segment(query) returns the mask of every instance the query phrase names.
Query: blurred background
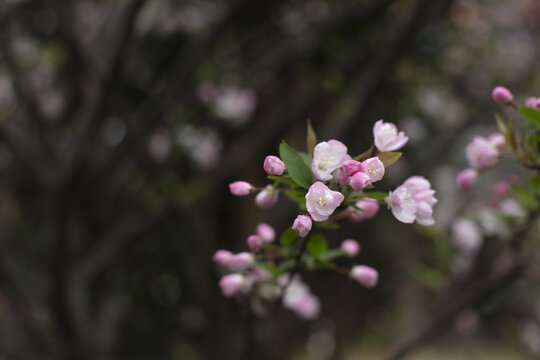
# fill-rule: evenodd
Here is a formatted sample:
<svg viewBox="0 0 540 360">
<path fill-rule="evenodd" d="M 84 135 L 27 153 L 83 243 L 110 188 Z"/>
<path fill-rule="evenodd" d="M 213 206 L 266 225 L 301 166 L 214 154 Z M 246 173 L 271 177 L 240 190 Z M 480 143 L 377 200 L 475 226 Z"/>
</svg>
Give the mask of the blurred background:
<svg viewBox="0 0 540 360">
<path fill-rule="evenodd" d="M 540 2 L 531 0 L 75 0 L 1 0 L 0 5 L 0 359 L 270 359 L 494 359 L 527 359 L 540 357 L 540 270 L 521 272 L 484 287 L 491 265 L 479 266 L 463 281 L 455 283 L 454 249 L 446 234 L 452 221 L 465 205 L 486 200 L 482 188 L 490 189 L 494 180 L 513 170 L 511 162 L 489 176 L 480 190 L 466 197 L 456 192 L 455 175 L 466 166 L 463 148 L 474 134 L 488 135 L 496 130 L 493 114 L 507 112 L 491 102 L 490 91 L 496 84 L 510 87 L 520 102 L 530 95 L 540 96 Z M 380 285 L 366 290 L 339 274 L 316 273 L 303 276 L 322 303 L 321 317 L 307 323 L 279 305 L 263 315 L 253 315 L 247 302 L 222 298 L 218 286 L 219 272 L 210 258 L 219 247 L 237 252 L 246 249 L 245 240 L 259 222 L 271 223 L 279 234 L 291 225 L 297 209 L 283 197 L 270 211 L 255 208 L 252 197 L 237 198 L 228 193 L 228 183 L 243 179 L 259 186 L 267 184 L 262 166 L 265 155 L 277 155 L 281 139 L 303 151 L 307 118 L 311 120 L 320 140 L 339 139 L 356 155 L 372 144 L 371 126 L 379 119 L 396 123 L 410 138 L 401 161 L 389 168 L 381 188 L 389 191 L 414 174 L 428 177 L 437 191 L 436 228 L 423 228 L 401 224 L 384 208 L 373 221 L 346 225 L 328 236 L 334 247 L 347 237 L 358 238 L 363 248 L 358 260 L 380 270 Z"/>
</svg>

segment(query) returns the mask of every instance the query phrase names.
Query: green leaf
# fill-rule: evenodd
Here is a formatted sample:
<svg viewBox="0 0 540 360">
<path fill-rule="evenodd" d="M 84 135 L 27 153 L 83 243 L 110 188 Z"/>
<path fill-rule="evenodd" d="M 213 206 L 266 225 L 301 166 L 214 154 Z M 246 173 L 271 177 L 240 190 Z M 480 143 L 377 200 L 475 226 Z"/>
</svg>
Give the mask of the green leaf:
<svg viewBox="0 0 540 360">
<path fill-rule="evenodd" d="M 312 182 L 312 171 L 305 163 L 302 159 L 298 152 L 286 144 L 282 143 L 279 148 L 280 152 L 280 156 L 285 165 L 288 172 L 292 179 L 299 185 L 307 189 L 311 186 Z"/>
<path fill-rule="evenodd" d="M 317 143 L 317 136 L 312 126 L 311 122 L 312 121 L 308 119 L 307 126 L 307 137 L 306 141 L 307 145 L 307 151 L 309 155 L 313 156 L 313 150 Z"/>
<path fill-rule="evenodd" d="M 507 131 L 507 129 L 506 124 L 505 124 L 503 119 L 502 118 L 499 114 L 495 114 L 495 116 L 499 131 L 504 135 L 506 135 Z"/>
<path fill-rule="evenodd" d="M 289 259 L 280 263 L 277 268 L 279 271 L 281 273 L 291 269 L 295 266 L 296 262 L 295 259 Z"/>
<path fill-rule="evenodd" d="M 386 192 L 370 192 L 368 193 L 364 193 L 364 196 L 369 198 L 376 199 L 383 199 L 389 196 L 390 195 Z"/>
<path fill-rule="evenodd" d="M 268 179 L 279 183 L 286 184 L 292 187 L 297 187 L 297 184 L 288 176 L 281 176 L 271 175 L 266 177 L 268 178 Z"/>
<path fill-rule="evenodd" d="M 283 232 L 283 233 L 280 238 L 280 242 L 284 248 L 289 248 L 291 247 L 301 239 L 301 238 L 298 233 L 291 228 L 290 228 Z"/>
<path fill-rule="evenodd" d="M 319 234 L 315 234 L 310 237 L 307 244 L 307 248 L 310 253 L 316 258 L 322 254 L 327 251 L 328 246 L 326 240 L 323 236 Z"/>
<path fill-rule="evenodd" d="M 512 185 L 512 190 L 516 198 L 521 204 L 521 205 L 530 210 L 534 210 L 537 209 L 538 205 L 538 201 L 537 201 L 535 196 L 526 187 L 519 185 Z"/>
<path fill-rule="evenodd" d="M 346 255 L 346 252 L 342 251 L 344 250 L 336 249 L 331 249 L 318 256 L 319 260 L 324 261 L 329 261 Z"/>
<path fill-rule="evenodd" d="M 268 263 L 264 262 L 258 262 L 256 266 L 265 270 L 272 274 L 272 276 L 277 277 L 275 276 L 279 275 L 280 271 L 279 269 L 273 266 Z"/>
<path fill-rule="evenodd" d="M 284 191 L 284 193 L 287 197 L 297 203 L 302 210 L 306 209 L 306 199 L 305 197 L 306 193 L 301 191 L 295 190 L 288 190 Z"/>
<path fill-rule="evenodd" d="M 377 155 L 382 163 L 383 163 L 385 167 L 387 167 L 391 165 L 397 161 L 402 155 L 402 153 L 400 152 L 382 152 Z"/>
<path fill-rule="evenodd" d="M 540 126 L 540 111 L 539 111 L 522 105 L 518 107 L 519 111 L 526 119 L 528 121 L 533 124 L 537 126 Z"/>
<path fill-rule="evenodd" d="M 537 196 L 540 195 L 540 177 L 538 176 L 534 176 L 536 177 L 531 178 L 530 183 L 531 187 L 533 190 L 537 195 Z"/>
<path fill-rule="evenodd" d="M 302 152 L 298 152 L 298 153 L 308 168 L 311 169 L 313 159 L 312 156 L 307 153 Z"/>
</svg>

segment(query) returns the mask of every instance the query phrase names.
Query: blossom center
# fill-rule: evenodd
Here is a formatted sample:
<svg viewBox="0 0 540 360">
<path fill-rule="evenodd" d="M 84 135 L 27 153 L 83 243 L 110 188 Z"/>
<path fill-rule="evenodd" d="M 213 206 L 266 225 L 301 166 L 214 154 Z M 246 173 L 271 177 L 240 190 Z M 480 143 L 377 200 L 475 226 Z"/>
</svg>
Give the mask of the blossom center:
<svg viewBox="0 0 540 360">
<path fill-rule="evenodd" d="M 323 197 L 321 197 L 323 196 L 319 197 L 318 201 L 317 201 L 319 205 L 319 206 L 323 207 L 327 204 L 327 200 Z"/>
</svg>

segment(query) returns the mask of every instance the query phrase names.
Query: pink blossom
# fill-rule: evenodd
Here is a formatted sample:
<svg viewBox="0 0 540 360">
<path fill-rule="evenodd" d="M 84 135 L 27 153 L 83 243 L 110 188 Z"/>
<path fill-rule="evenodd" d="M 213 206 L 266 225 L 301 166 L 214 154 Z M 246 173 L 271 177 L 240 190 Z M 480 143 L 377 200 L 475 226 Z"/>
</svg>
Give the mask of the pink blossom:
<svg viewBox="0 0 540 360">
<path fill-rule="evenodd" d="M 327 142 L 322 142 L 316 145 L 314 149 L 314 154 L 312 164 L 312 170 L 315 176 L 319 180 L 328 180 L 332 179 L 332 172 L 339 168 L 343 163 L 350 158 L 347 153 L 347 147 L 342 143 L 336 140 L 330 140 Z"/>
<path fill-rule="evenodd" d="M 223 276 L 220 280 L 219 284 L 223 295 L 229 298 L 233 297 L 239 294 L 242 290 L 244 283 L 245 277 L 241 274 L 230 274 Z"/>
<path fill-rule="evenodd" d="M 392 123 L 387 122 L 386 124 L 383 120 L 378 120 L 375 124 L 373 128 L 373 132 L 375 145 L 379 151 L 383 152 L 390 151 L 394 151 L 399 149 L 407 143 L 408 139 L 403 132 L 398 132 L 397 127 Z"/>
<path fill-rule="evenodd" d="M 497 132 L 492 134 L 488 137 L 488 141 L 494 146 L 497 148 L 500 148 L 505 146 L 506 145 L 506 141 L 504 135 L 501 135 L 503 134 Z"/>
<path fill-rule="evenodd" d="M 266 156 L 263 167 L 265 171 L 268 175 L 277 175 L 279 176 L 283 174 L 285 170 L 285 166 L 283 162 L 279 157 L 273 156 Z"/>
<path fill-rule="evenodd" d="M 346 253 L 346 256 L 351 258 L 356 256 L 359 252 L 360 250 L 360 246 L 358 242 L 356 240 L 352 239 L 347 239 L 342 242 L 340 249 Z"/>
<path fill-rule="evenodd" d="M 471 143 L 468 144 L 466 148 L 466 156 L 470 166 L 474 168 L 481 169 L 487 168 L 492 166 L 496 164 L 498 160 L 499 152 L 495 146 L 486 138 L 480 136 L 476 136 Z"/>
<path fill-rule="evenodd" d="M 273 187 L 270 185 L 268 186 L 267 186 L 256 195 L 255 200 L 255 204 L 260 208 L 266 209 L 274 206 L 278 200 L 278 196 L 279 194 L 277 190 Z"/>
<path fill-rule="evenodd" d="M 424 178 L 419 176 L 413 176 L 408 179 L 400 186 L 390 193 L 386 200 L 391 208 L 394 215 L 399 221 L 406 223 L 412 223 L 416 220 L 420 224 L 426 226 L 435 224 L 434 223 L 432 206 L 438 201 L 434 196 L 435 191 L 430 188 L 431 186 L 430 182 Z"/>
<path fill-rule="evenodd" d="M 247 239 L 247 243 L 249 248 L 253 251 L 258 251 L 263 248 L 264 242 L 264 241 L 261 236 L 257 235 L 250 235 Z"/>
<path fill-rule="evenodd" d="M 456 181 L 459 189 L 464 190 L 468 190 L 472 188 L 476 182 L 478 178 L 479 174 L 477 170 L 476 169 L 468 168 L 469 169 L 462 170 L 457 176 Z"/>
<path fill-rule="evenodd" d="M 509 185 L 506 181 L 502 180 L 500 180 L 494 184 L 493 189 L 494 193 L 500 196 L 504 196 L 508 195 L 509 191 Z"/>
<path fill-rule="evenodd" d="M 530 97 L 526 100 L 525 105 L 527 107 L 532 108 L 538 110 L 540 110 L 540 98 L 534 97 Z"/>
<path fill-rule="evenodd" d="M 223 266 L 227 266 L 229 262 L 232 258 L 234 254 L 226 250 L 221 250 L 220 248 L 213 256 L 213 261 L 218 264 Z"/>
<path fill-rule="evenodd" d="M 363 166 L 364 166 L 365 170 L 370 177 L 371 181 L 370 182 L 372 183 L 381 180 L 383 177 L 385 172 L 385 168 L 383 163 L 382 163 L 378 157 L 372 157 L 362 162 Z"/>
<path fill-rule="evenodd" d="M 316 296 L 311 293 L 308 293 L 303 295 L 295 306 L 293 310 L 295 311 L 297 315 L 305 320 L 312 320 L 316 319 L 319 315 L 320 311 L 320 301 Z"/>
<path fill-rule="evenodd" d="M 356 193 L 361 191 L 367 186 L 371 184 L 371 178 L 367 173 L 363 172 L 357 172 L 349 178 L 349 184 L 353 189 Z"/>
<path fill-rule="evenodd" d="M 376 199 L 368 198 L 366 197 L 356 202 L 355 205 L 357 209 L 351 206 L 347 209 L 350 211 L 350 219 L 355 222 L 357 222 L 374 217 L 378 213 L 379 209 L 379 204 Z"/>
<path fill-rule="evenodd" d="M 467 255 L 472 255 L 476 254 L 481 245 L 483 240 L 482 235 L 480 229 L 477 224 L 470 220 L 464 219 L 457 219 L 452 224 L 452 240 L 455 246 L 462 252 Z"/>
<path fill-rule="evenodd" d="M 312 221 L 310 217 L 305 215 L 298 215 L 293 224 L 292 229 L 297 232 L 301 237 L 305 237 L 310 231 L 312 227 Z"/>
<path fill-rule="evenodd" d="M 257 103 L 257 98 L 255 92 L 250 89 L 245 89 L 233 87 L 223 87 L 213 99 L 213 107 L 216 114 L 220 117 L 228 121 L 234 125 L 240 125 L 247 122 L 255 110 Z"/>
<path fill-rule="evenodd" d="M 275 231 L 273 227 L 265 223 L 259 223 L 256 228 L 256 232 L 264 241 L 265 242 L 273 242 L 276 236 Z"/>
<path fill-rule="evenodd" d="M 511 92 L 507 88 L 500 86 L 498 86 L 493 89 L 492 93 L 492 97 L 495 102 L 501 104 L 506 104 L 510 103 L 513 99 L 513 96 Z"/>
<path fill-rule="evenodd" d="M 243 181 L 237 181 L 230 184 L 229 185 L 230 193 L 236 196 L 242 196 L 249 195 L 253 186 L 247 182 Z"/>
<path fill-rule="evenodd" d="M 242 252 L 232 256 L 232 257 L 227 264 L 228 268 L 232 271 L 238 272 L 246 270 L 254 264 L 255 260 L 252 254 L 246 252 Z"/>
<path fill-rule="evenodd" d="M 307 209 L 310 214 L 312 219 L 316 221 L 325 221 L 344 200 L 344 195 L 339 192 L 330 190 L 326 185 L 320 182 L 316 182 L 310 187 L 306 196 L 306 205 Z"/>
<path fill-rule="evenodd" d="M 350 272 L 350 276 L 356 281 L 362 285 L 369 288 L 373 287 L 377 284 L 378 280 L 378 272 L 374 268 L 367 266 L 363 265 L 359 265 L 352 268 Z"/>
</svg>

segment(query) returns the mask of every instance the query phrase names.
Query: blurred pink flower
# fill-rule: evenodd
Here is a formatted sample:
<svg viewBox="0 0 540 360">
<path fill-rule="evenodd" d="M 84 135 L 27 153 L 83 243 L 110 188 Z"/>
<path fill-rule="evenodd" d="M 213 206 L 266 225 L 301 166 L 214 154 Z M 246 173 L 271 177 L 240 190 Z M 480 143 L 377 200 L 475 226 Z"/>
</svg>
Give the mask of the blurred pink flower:
<svg viewBox="0 0 540 360">
<path fill-rule="evenodd" d="M 249 195 L 251 190 L 253 186 L 247 182 L 243 181 L 237 181 L 230 184 L 229 185 L 230 193 L 236 196 L 244 196 Z"/>
<path fill-rule="evenodd" d="M 378 280 L 378 272 L 374 268 L 367 266 L 363 265 L 359 265 L 352 268 L 350 272 L 350 276 L 356 281 L 362 285 L 369 288 L 373 287 L 377 284 Z"/>
<path fill-rule="evenodd" d="M 386 123 L 382 120 L 378 120 L 375 124 L 373 128 L 374 142 L 378 150 L 382 152 L 393 151 L 397 150 L 404 146 L 407 142 L 408 138 L 402 131 L 398 133 L 397 127 L 392 123 Z"/>
<path fill-rule="evenodd" d="M 230 274 L 223 276 L 220 280 L 219 284 L 222 292 L 224 296 L 229 298 L 238 295 L 241 291 L 243 287 L 245 278 L 242 274 Z"/>
<path fill-rule="evenodd" d="M 276 189 L 269 185 L 262 190 L 256 195 L 255 200 L 255 204 L 260 208 L 266 209 L 274 206 L 278 200 L 279 193 Z"/>
<path fill-rule="evenodd" d="M 484 137 L 476 136 L 471 143 L 468 144 L 465 150 L 466 152 L 466 156 L 470 166 L 474 168 L 481 169 L 487 168 L 492 166 L 496 164 L 498 160 L 499 152 L 494 144 Z"/>
<path fill-rule="evenodd" d="M 501 104 L 506 104 L 510 103 L 513 99 L 513 96 L 509 89 L 506 88 L 501 86 L 498 86 L 493 89 L 492 93 L 492 97 L 495 102 Z"/>
<path fill-rule="evenodd" d="M 355 203 L 356 208 L 351 206 L 347 209 L 351 212 L 350 217 L 352 221 L 357 222 L 374 217 L 378 213 L 379 209 L 379 204 L 376 199 L 368 198 L 367 197 L 360 200 Z"/>
<path fill-rule="evenodd" d="M 274 241 L 276 235 L 275 232 L 274 228 L 268 224 L 264 223 L 259 223 L 256 228 L 256 233 L 266 242 L 270 242 Z"/>
<path fill-rule="evenodd" d="M 462 170 L 457 176 L 456 181 L 459 189 L 464 190 L 468 190 L 472 188 L 476 182 L 478 178 L 479 174 L 477 170 L 476 169 L 468 168 L 469 169 Z"/>
<path fill-rule="evenodd" d="M 352 239 L 347 239 L 342 242 L 340 249 L 346 253 L 346 256 L 351 258 L 356 256 L 359 253 L 360 249 L 360 245 L 356 240 Z"/>
</svg>

